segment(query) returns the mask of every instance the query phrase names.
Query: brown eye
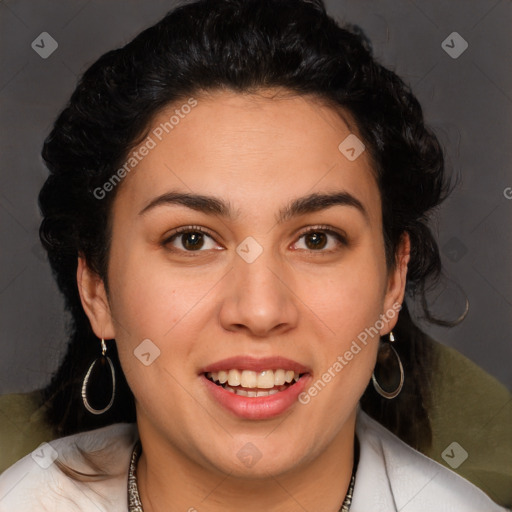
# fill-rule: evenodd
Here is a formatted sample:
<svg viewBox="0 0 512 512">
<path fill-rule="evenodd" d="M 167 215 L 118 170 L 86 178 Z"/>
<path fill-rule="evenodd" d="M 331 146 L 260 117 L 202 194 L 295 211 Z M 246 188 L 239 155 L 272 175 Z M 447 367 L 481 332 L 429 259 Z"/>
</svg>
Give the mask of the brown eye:
<svg viewBox="0 0 512 512">
<path fill-rule="evenodd" d="M 313 228 L 301 234 L 299 240 L 303 238 L 305 247 L 304 249 L 313 252 L 325 252 L 327 253 L 335 251 L 342 247 L 347 245 L 347 238 L 332 229 L 318 228 Z M 331 243 L 329 248 L 330 239 L 334 239 L 335 241 Z"/>
<path fill-rule="evenodd" d="M 211 236 L 199 228 L 185 227 L 186 228 L 181 228 L 165 239 L 161 244 L 173 251 L 190 252 L 202 252 L 201 250 L 213 249 L 217 247 Z M 210 246 L 207 245 L 209 241 Z"/>
<path fill-rule="evenodd" d="M 182 237 L 182 245 L 188 250 L 193 250 L 200 249 L 204 244 L 204 236 L 202 233 L 194 232 L 184 233 L 177 236 Z"/>
<path fill-rule="evenodd" d="M 216 249 L 217 247 L 211 235 L 199 228 L 189 226 L 177 230 L 163 241 L 162 245 L 175 252 L 191 253 L 196 252 L 205 252 L 201 250 Z M 304 250 L 312 252 L 326 253 L 333 252 L 344 246 L 348 245 L 346 237 L 339 233 L 331 229 L 315 227 L 308 230 L 300 235 L 299 240 L 304 239 Z"/>
<path fill-rule="evenodd" d="M 318 249 L 323 249 L 327 242 L 327 237 L 325 233 L 321 232 L 312 232 L 305 235 L 306 244 L 308 248 L 313 250 Z"/>
</svg>

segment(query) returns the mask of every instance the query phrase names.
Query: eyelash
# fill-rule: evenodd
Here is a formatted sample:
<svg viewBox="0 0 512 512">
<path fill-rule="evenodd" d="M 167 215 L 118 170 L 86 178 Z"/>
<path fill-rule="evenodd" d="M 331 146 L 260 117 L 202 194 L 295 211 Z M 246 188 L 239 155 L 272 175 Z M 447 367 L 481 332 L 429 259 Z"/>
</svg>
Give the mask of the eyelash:
<svg viewBox="0 0 512 512">
<path fill-rule="evenodd" d="M 298 234 L 298 240 L 307 235 L 313 233 L 323 233 L 334 236 L 343 247 L 348 246 L 348 242 L 346 236 L 345 236 L 326 225 L 319 225 L 307 229 Z M 213 239 L 212 234 L 199 226 L 183 226 L 185 227 L 178 228 L 167 237 L 163 241 L 161 245 L 167 248 L 172 241 L 180 235 L 190 233 L 200 233 L 208 236 Z M 330 254 L 340 249 L 336 248 L 337 249 L 325 250 L 322 249 L 318 250 L 305 249 L 308 253 L 325 253 Z M 171 252 L 182 252 L 191 255 L 195 253 L 205 252 L 204 250 L 190 251 L 175 248 L 171 248 Z"/>
</svg>

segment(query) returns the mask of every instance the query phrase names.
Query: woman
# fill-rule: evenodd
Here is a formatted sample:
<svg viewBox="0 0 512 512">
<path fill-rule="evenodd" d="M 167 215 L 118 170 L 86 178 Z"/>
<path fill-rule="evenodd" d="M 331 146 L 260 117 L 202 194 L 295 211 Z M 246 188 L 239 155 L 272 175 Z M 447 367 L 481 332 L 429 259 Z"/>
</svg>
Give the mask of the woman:
<svg viewBox="0 0 512 512">
<path fill-rule="evenodd" d="M 328 16 L 320 0 L 202 0 L 179 7 L 121 49 L 106 53 L 85 73 L 45 143 L 43 156 L 51 173 L 39 196 L 43 219 L 41 237 L 73 321 L 68 353 L 46 392 L 48 418 L 60 438 L 21 460 L 0 476 L 0 510 L 189 510 L 352 511 L 503 510 L 472 484 L 414 450 L 430 443 L 429 380 L 435 368 L 422 332 L 413 324 L 404 301 L 405 293 L 423 295 L 426 284 L 440 274 L 439 250 L 426 223 L 427 213 L 446 197 L 443 157 L 438 141 L 424 124 L 420 105 L 402 81 L 372 59 L 369 43 L 352 27 L 341 28 Z"/>
</svg>

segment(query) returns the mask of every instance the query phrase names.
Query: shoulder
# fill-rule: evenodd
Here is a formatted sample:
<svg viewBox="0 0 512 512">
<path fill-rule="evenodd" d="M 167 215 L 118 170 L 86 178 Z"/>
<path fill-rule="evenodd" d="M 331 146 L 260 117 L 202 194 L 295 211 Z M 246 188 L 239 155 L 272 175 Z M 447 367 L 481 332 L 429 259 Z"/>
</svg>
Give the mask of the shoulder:
<svg viewBox="0 0 512 512">
<path fill-rule="evenodd" d="M 3 472 L 0 476 L 0 512 L 20 512 L 38 510 L 57 512 L 86 511 L 127 511 L 127 485 L 128 469 L 131 451 L 138 438 L 136 423 L 119 423 L 105 427 L 57 439 L 48 443 L 44 443 Z M 89 477 L 86 482 L 78 482 L 69 477 L 58 467 L 59 463 L 84 474 L 106 473 L 105 477 Z"/>
<path fill-rule="evenodd" d="M 502 512 L 506 510 L 495 503 L 480 489 L 457 474 L 412 448 L 359 409 L 356 430 L 360 445 L 360 457 L 355 484 L 351 512 L 379 511 L 428 512 L 434 509 L 438 512 L 459 510 L 466 512 Z"/>
</svg>

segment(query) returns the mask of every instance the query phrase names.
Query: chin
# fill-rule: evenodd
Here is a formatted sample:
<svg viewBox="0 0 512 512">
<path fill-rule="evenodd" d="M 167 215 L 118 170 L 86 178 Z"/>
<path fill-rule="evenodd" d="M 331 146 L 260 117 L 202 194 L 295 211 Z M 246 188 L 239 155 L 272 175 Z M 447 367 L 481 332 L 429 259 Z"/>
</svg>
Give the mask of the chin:
<svg viewBox="0 0 512 512">
<path fill-rule="evenodd" d="M 287 439 L 289 450 L 282 440 L 276 437 L 272 442 L 264 438 L 268 433 L 262 436 L 244 436 L 243 441 L 231 442 L 228 447 L 225 443 L 221 453 L 208 453 L 205 458 L 220 472 L 224 474 L 229 474 L 231 478 L 236 478 L 244 480 L 266 479 L 279 476 L 295 470 L 304 458 L 307 448 L 299 446 L 288 437 Z M 215 446 L 222 446 L 221 442 Z"/>
</svg>

